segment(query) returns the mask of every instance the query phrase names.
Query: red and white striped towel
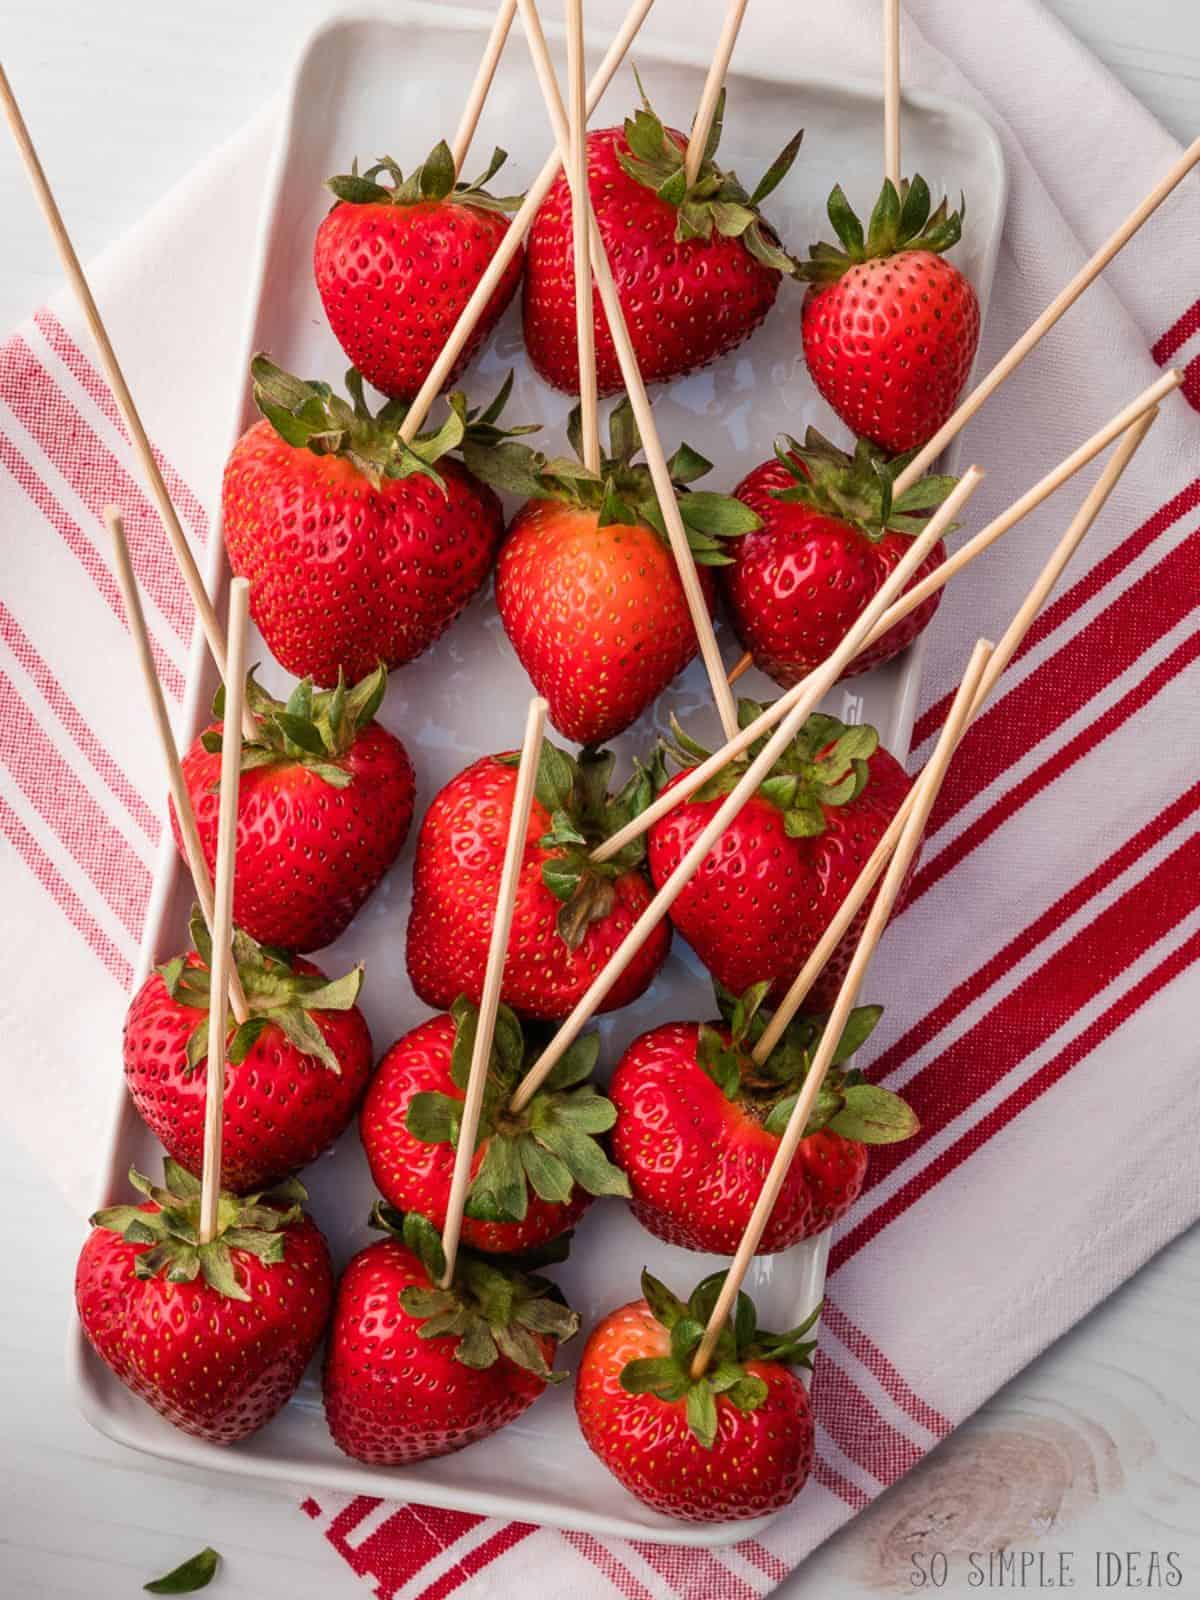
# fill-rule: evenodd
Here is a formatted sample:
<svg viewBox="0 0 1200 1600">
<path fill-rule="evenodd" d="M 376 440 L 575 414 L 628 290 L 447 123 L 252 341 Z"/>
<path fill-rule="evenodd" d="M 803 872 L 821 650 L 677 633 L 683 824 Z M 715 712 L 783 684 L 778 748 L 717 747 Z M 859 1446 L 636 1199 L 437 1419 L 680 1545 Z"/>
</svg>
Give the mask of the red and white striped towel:
<svg viewBox="0 0 1200 1600">
<path fill-rule="evenodd" d="M 511 1594 L 533 1572 L 546 1593 L 747 1599 L 772 1589 L 810 1549 L 903 1473 L 1012 1374 L 1200 1214 L 1193 1132 L 1199 1094 L 1193 1047 L 1200 947 L 1200 625 L 1200 372 L 1200 182 L 1191 179 L 973 424 L 969 453 L 990 471 L 971 522 L 999 509 L 1171 362 L 1190 363 L 1186 394 L 1173 400 L 948 779 L 913 896 L 879 951 L 874 987 L 889 1003 L 871 1069 L 905 1091 L 923 1117 L 921 1141 L 874 1155 L 867 1193 L 835 1242 L 816 1385 L 820 1462 L 805 1495 L 760 1538 L 717 1553 L 599 1540 L 423 1508 L 322 1496 L 302 1509 L 380 1600 Z M 1 1005 L 8 1044 L 4 1105 L 81 1210 L 95 1197 L 94 1135 L 115 1092 L 95 1041 L 117 1036 L 160 836 L 158 758 L 130 707 L 142 703 L 96 514 L 109 499 L 124 505 L 168 694 L 179 701 L 193 619 L 74 309 L 58 303 L 0 346 L 0 821 L 6 845 L 0 919 L 10 976 Z M 950 0 L 912 0 L 905 22 L 905 80 L 976 102 L 1002 134 L 1013 194 L 982 355 L 991 362 L 1172 161 L 1178 147 L 1033 0 L 997 0 L 985 10 Z M 270 112 L 182 185 L 93 271 L 95 287 L 197 548 L 205 543 L 229 418 L 250 248 L 272 120 Z M 1052 503 L 956 585 L 934 628 L 915 756 L 926 753 L 970 640 L 1003 626 L 1083 489 Z M 877 0 L 844 0 L 835 19 L 809 7 L 802 44 L 812 68 L 877 73 Z M 765 1 L 746 18 L 739 62 L 767 66 L 781 20 Z M 618 0 L 592 0 L 593 23 L 615 19 Z M 692 7 L 715 37 L 720 0 Z"/>
</svg>

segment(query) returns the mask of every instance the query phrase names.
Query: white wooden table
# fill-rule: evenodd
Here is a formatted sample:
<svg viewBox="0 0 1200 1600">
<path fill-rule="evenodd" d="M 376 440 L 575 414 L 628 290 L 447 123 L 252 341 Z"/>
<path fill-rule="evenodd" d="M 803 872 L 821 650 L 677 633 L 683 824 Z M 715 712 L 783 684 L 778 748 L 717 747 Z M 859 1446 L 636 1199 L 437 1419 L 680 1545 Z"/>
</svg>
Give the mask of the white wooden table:
<svg viewBox="0 0 1200 1600">
<path fill-rule="evenodd" d="M 922 1592 L 913 1582 L 936 1549 L 947 1554 L 950 1576 L 939 1594 L 956 1597 L 993 1592 L 970 1581 L 969 1552 L 1034 1551 L 1044 1560 L 1025 1576 L 1023 1592 L 1047 1585 L 1065 1559 L 1078 1596 L 1109 1595 L 1148 1584 L 1151 1551 L 1177 1553 L 1184 1574 L 1175 1594 L 1200 1598 L 1200 1230 L 1177 1242 L 1045 1357 L 1015 1379 L 977 1418 L 815 1556 L 780 1593 L 838 1600 Z M 327 1600 L 356 1590 L 337 1557 L 305 1528 L 293 1494 L 155 1464 L 107 1443 L 82 1423 L 65 1395 L 61 1353 L 71 1305 L 70 1267 L 80 1239 L 78 1219 L 0 1127 L 0 1375 L 7 1477 L 0 1503 L 0 1596 L 37 1600 L 118 1600 L 207 1543 L 226 1557 L 213 1600 Z M 36 134 L 81 255 L 88 258 L 132 224 L 182 173 L 246 120 L 280 84 L 284 64 L 323 7 L 322 0 L 216 0 L 188 7 L 145 0 L 5 0 L 2 48 L 28 108 L 96 106 L 100 84 L 108 115 L 37 115 Z M 1200 119 L 1200 7 L 1190 0 L 1050 0 L 1055 9 L 1183 140 L 1194 136 Z M 0 329 L 7 329 L 59 287 L 59 273 L 7 142 L 0 139 L 0 214 L 3 218 Z M 1104 1575 L 1121 1581 L 1106 1587 L 1094 1575 L 1098 1552 Z"/>
</svg>

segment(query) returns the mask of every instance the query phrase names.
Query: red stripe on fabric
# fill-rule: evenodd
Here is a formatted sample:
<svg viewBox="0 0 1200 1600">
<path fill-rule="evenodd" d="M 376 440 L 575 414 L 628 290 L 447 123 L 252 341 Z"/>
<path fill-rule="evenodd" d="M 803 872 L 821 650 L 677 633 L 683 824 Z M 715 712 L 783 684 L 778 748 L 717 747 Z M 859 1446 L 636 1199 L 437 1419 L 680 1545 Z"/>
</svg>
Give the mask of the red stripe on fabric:
<svg viewBox="0 0 1200 1600">
<path fill-rule="evenodd" d="M 1153 359 L 1161 366 L 1165 365 L 1195 334 L 1200 333 L 1200 299 L 1188 308 L 1155 344 L 1151 352 Z"/>
<path fill-rule="evenodd" d="M 860 1362 L 880 1384 L 891 1400 L 928 1431 L 938 1437 L 944 1437 L 952 1431 L 954 1424 L 918 1394 L 875 1343 L 826 1295 L 821 1308 L 821 1322 Z"/>
<path fill-rule="evenodd" d="M 1195 933 L 1170 954 L 1032 1076 L 935 1159 L 927 1167 L 847 1235 L 835 1247 L 830 1269 L 834 1271 L 875 1238 L 881 1231 L 1039 1099 L 1160 992 L 1168 984 L 1200 960 L 1200 932 Z"/>
<path fill-rule="evenodd" d="M 1144 522 L 1108 554 L 1091 566 L 1078 582 L 1045 607 L 1030 628 L 1013 658 L 1016 662 L 1053 633 L 1112 582 L 1158 538 L 1181 518 L 1200 506 L 1200 478 L 1196 478 Z M 935 736 L 940 729 L 953 701 L 953 692 L 949 692 L 919 716 L 914 727 L 912 746 L 914 750 Z"/>
<path fill-rule="evenodd" d="M 615 1555 L 611 1549 L 589 1534 L 563 1530 L 560 1535 L 564 1541 L 581 1554 L 599 1570 L 626 1600 L 654 1600 L 652 1593 Z"/>
<path fill-rule="evenodd" d="M 890 1423 L 849 1375 L 825 1350 L 817 1348 L 814 1365 L 814 1393 L 816 1397 L 817 1417 L 843 1454 L 884 1486 L 888 1486 L 915 1465 L 926 1453 Z"/>
<path fill-rule="evenodd" d="M 131 989 L 133 978 L 132 967 L 95 920 L 5 799 L 0 795 L 0 827 L 33 875 L 55 902 L 71 924 L 125 992 Z"/>
<path fill-rule="evenodd" d="M 871 1501 L 871 1497 L 857 1485 L 846 1478 L 819 1455 L 816 1455 L 812 1471 L 812 1478 L 856 1511 L 862 1511 Z"/>
<path fill-rule="evenodd" d="M 935 856 L 926 860 L 913 879 L 900 915 L 1020 809 L 1141 710 L 1200 655 L 1200 631 L 1196 632 L 1101 716 L 1055 752 L 1050 759 L 1007 793 Z"/>
<path fill-rule="evenodd" d="M 180 638 L 189 641 L 195 612 L 158 516 L 144 493 L 41 365 L 25 341 L 15 336 L 0 347 L 0 396 L 89 511 L 98 517 L 111 502 L 122 508 L 131 555 L 140 582 Z"/>
<path fill-rule="evenodd" d="M 485 1566 L 496 1560 L 518 1543 L 539 1530 L 535 1525 L 521 1522 L 512 1522 L 504 1525 L 495 1533 L 467 1553 L 429 1587 L 420 1591 L 417 1600 L 442 1600 Z"/>
<path fill-rule="evenodd" d="M 0 433 L 0 463 L 5 467 L 46 521 L 56 531 L 79 562 L 113 613 L 123 626 L 127 626 L 119 589 L 108 567 L 98 554 L 94 546 L 38 476 L 28 461 L 5 434 Z M 168 693 L 177 701 L 183 697 L 185 678 L 151 634 L 151 647 L 158 675 Z"/>
<path fill-rule="evenodd" d="M 747 1562 L 757 1567 L 777 1585 L 783 1582 L 790 1574 L 793 1569 L 785 1562 L 771 1552 L 757 1540 L 749 1539 L 738 1543 L 734 1548 Z"/>
<path fill-rule="evenodd" d="M 1197 831 L 1000 1000 L 985 1016 L 904 1084 L 904 1095 L 921 1120 L 921 1134 L 902 1145 L 874 1148 L 864 1193 L 869 1194 L 901 1163 L 918 1155 L 924 1144 L 965 1113 L 1118 978 L 1129 966 L 1196 909 L 1200 866 L 1200 835 Z M 900 1193 L 880 1205 L 834 1245 L 831 1255 L 831 1273 L 939 1180 L 938 1158 L 932 1158 Z"/>
<path fill-rule="evenodd" d="M 102 745 L 47 664 L 37 651 L 8 607 L 0 600 L 0 635 L 94 769 L 138 824 L 151 842 L 158 844 L 160 825 L 152 810 L 117 763 Z"/>
<path fill-rule="evenodd" d="M 475 1514 L 425 1507 L 402 1506 L 359 1542 L 351 1544 L 351 1535 L 382 1502 L 379 1497 L 359 1496 L 348 1504 L 332 1521 L 324 1536 L 358 1576 L 378 1579 L 376 1593 L 380 1600 L 393 1600 L 397 1593 L 415 1579 L 427 1564 L 486 1519 Z"/>
<path fill-rule="evenodd" d="M 721 1560 L 719 1552 L 659 1544 L 641 1540 L 631 1541 L 633 1547 L 653 1570 L 680 1596 L 717 1600 L 760 1600 L 761 1590 L 735 1573 Z"/>
<path fill-rule="evenodd" d="M 0 725 L 4 729 L 0 755 L 19 787 L 48 826 L 53 830 L 134 939 L 139 939 L 152 884 L 151 872 L 101 810 L 33 716 L 6 674 L 0 671 Z"/>
<path fill-rule="evenodd" d="M 1195 409 L 1200 410 L 1200 355 L 1188 362 L 1184 370 L 1184 379 L 1180 391 L 1189 404 Z"/>
<path fill-rule="evenodd" d="M 72 338 L 65 327 L 49 309 L 43 308 L 34 315 L 34 322 L 54 352 L 114 428 L 129 442 L 129 436 L 108 383 Z M 207 543 L 209 528 L 208 516 L 195 494 L 171 464 L 152 443 L 152 452 L 176 509 L 184 515 L 202 545 Z"/>
</svg>

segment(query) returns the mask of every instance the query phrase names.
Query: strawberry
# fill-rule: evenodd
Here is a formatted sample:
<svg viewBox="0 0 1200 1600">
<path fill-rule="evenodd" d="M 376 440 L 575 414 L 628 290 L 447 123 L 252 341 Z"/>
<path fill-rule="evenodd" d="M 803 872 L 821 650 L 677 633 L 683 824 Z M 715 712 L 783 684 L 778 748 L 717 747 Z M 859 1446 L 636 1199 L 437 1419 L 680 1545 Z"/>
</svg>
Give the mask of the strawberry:
<svg viewBox="0 0 1200 1600">
<path fill-rule="evenodd" d="M 781 276 L 796 269 L 758 208 L 786 175 L 799 148 L 798 133 L 749 195 L 732 172 L 725 173 L 714 163 L 723 117 L 718 113 L 698 177 L 689 189 L 684 170 L 686 137 L 664 126 L 644 98 L 642 108 L 622 126 L 590 131 L 586 139 L 589 189 L 600 238 L 606 250 L 640 370 L 646 382 L 664 382 L 714 361 L 744 341 L 763 320 L 775 301 Z M 534 367 L 547 382 L 570 393 L 579 392 L 570 190 L 561 173 L 537 213 L 528 236 L 523 302 L 525 344 Z M 596 364 L 600 394 L 614 393 L 624 387 L 613 342 L 598 294 L 594 293 Z"/>
<path fill-rule="evenodd" d="M 360 175 L 355 161 L 351 173 L 326 180 L 336 202 L 317 230 L 314 252 L 315 280 L 331 329 L 349 360 L 375 388 L 392 398 L 412 401 L 508 230 L 506 212 L 516 208 L 520 199 L 496 199 L 483 188 L 507 158 L 498 148 L 486 172 L 472 184 L 457 183 L 452 153 L 443 140 L 406 180 L 396 162 L 386 157 Z M 522 273 L 523 251 L 518 249 L 449 377 L 451 383 L 465 369 L 514 296 Z"/>
<path fill-rule="evenodd" d="M 300 1208 L 307 1194 L 295 1180 L 263 1194 L 221 1197 L 217 1237 L 199 1245 L 200 1182 L 168 1158 L 163 1188 L 132 1170 L 129 1181 L 147 1198 L 143 1204 L 116 1205 L 97 1212 L 78 1260 L 75 1289 L 78 1315 L 91 1346 L 125 1386 L 181 1430 L 215 1443 L 234 1443 L 266 1424 L 291 1398 L 320 1342 L 333 1302 L 333 1273 L 323 1234 Z"/>
<path fill-rule="evenodd" d="M 599 1051 L 598 1035 L 578 1038 L 525 1109 L 517 1115 L 508 1110 L 510 1099 L 540 1046 L 529 1052 L 519 1019 L 502 1005 L 497 1020 L 462 1233 L 465 1243 L 489 1253 L 511 1254 L 532 1249 L 571 1229 L 596 1194 L 630 1195 L 627 1181 L 606 1156 L 596 1136 L 612 1127 L 615 1110 L 590 1081 Z M 360 1131 L 375 1184 L 397 1210 L 421 1212 L 439 1229 L 444 1226 L 478 1013 L 472 1002 L 459 998 L 448 1014 L 434 1016 L 403 1037 L 383 1057 L 361 1112 Z"/>
<path fill-rule="evenodd" d="M 222 496 L 224 534 L 232 569 L 251 581 L 251 613 L 273 655 L 288 671 L 330 687 L 342 671 L 353 682 L 383 661 L 390 668 L 412 660 L 439 638 L 483 583 L 504 528 L 500 501 L 474 470 L 506 433 L 495 424 L 512 380 L 483 413 L 468 411 L 462 394 L 451 395 L 449 416 L 439 429 L 405 444 L 398 433 L 407 407 L 393 401 L 372 417 L 363 396 L 361 377 L 353 370 L 346 376 L 353 407 L 322 384 L 292 378 L 259 355 L 252 364 L 255 401 L 263 415 L 236 443 L 225 468 Z"/>
<path fill-rule="evenodd" d="M 352 1118 L 370 1075 L 374 1052 L 367 1024 L 356 1004 L 362 981 L 361 967 L 332 982 L 307 961 L 286 962 L 280 952 L 268 953 L 240 930 L 235 933 L 234 954 L 249 1010 L 247 1021 L 232 1030 L 227 1052 L 221 1184 L 238 1194 L 282 1178 L 311 1162 L 340 1135 Z M 130 1004 L 123 1033 L 126 1084 L 139 1114 L 174 1159 L 189 1172 L 199 1175 L 203 1150 L 208 1047 L 211 943 L 201 915 L 194 911 L 191 930 L 195 949 L 154 969 Z"/>
<path fill-rule="evenodd" d="M 299 683 L 285 706 L 269 697 L 250 677 L 246 695 L 259 729 L 254 743 L 243 743 L 239 788 L 234 912 L 237 923 L 262 943 L 305 952 L 331 944 L 346 928 L 394 862 L 406 838 L 414 811 L 414 771 L 401 742 L 373 720 L 387 688 L 383 665 L 349 690 L 339 676 L 336 690 L 314 694 L 310 678 Z M 183 771 L 208 866 L 214 871 L 219 815 L 219 781 L 223 725 L 219 719 L 196 740 L 183 759 Z M 214 702 L 214 716 L 223 717 L 223 692 Z M 172 806 L 172 826 L 182 852 L 182 840 Z"/>
<path fill-rule="evenodd" d="M 628 401 L 622 400 L 610 417 L 610 450 L 597 475 L 568 460 L 549 463 L 527 451 L 528 469 L 499 487 L 522 490 L 530 497 L 511 523 L 497 566 L 496 601 L 502 623 L 535 687 L 548 700 L 550 718 L 561 733 L 580 744 L 597 745 L 617 735 L 642 714 L 698 652 L 699 645 L 648 467 L 633 461 L 641 443 Z M 711 606 L 714 589 L 705 569 L 730 561 L 724 546 L 759 525 L 758 517 L 735 499 L 685 487 L 711 469 L 711 463 L 683 444 L 669 462 L 684 525 Z M 580 452 L 578 411 L 572 413 L 569 434 Z"/>
<path fill-rule="evenodd" d="M 371 1222 L 393 1235 L 358 1252 L 346 1267 L 339 1286 L 326 1353 L 324 1391 L 327 1420 L 335 1443 L 349 1456 L 375 1465 L 398 1465 L 448 1454 L 487 1436 L 522 1414 L 549 1384 L 563 1381 L 551 1366 L 557 1345 L 575 1334 L 579 1322 L 547 1280 L 461 1248 L 450 1288 L 439 1287 L 446 1263 L 438 1235 L 428 1220 L 413 1212 L 404 1217 L 378 1203 Z"/>
<path fill-rule="evenodd" d="M 894 501 L 890 487 L 897 467 L 882 462 L 872 447 L 860 440 L 852 457 L 839 450 L 810 427 L 803 446 L 785 434 L 776 441 L 776 457 L 755 468 L 736 488 L 736 497 L 759 515 L 760 527 L 731 545 L 731 562 L 718 577 L 736 632 L 758 667 L 787 688 L 809 674 L 836 648 L 907 551 L 910 538 L 924 529 L 923 514 L 941 503 L 956 481 L 943 475 L 926 477 Z M 915 640 L 932 619 L 941 598 L 939 590 L 857 656 L 844 676 L 853 676 L 885 663 Z M 946 558 L 940 542 L 913 575 L 910 588 L 935 570 Z"/>
<path fill-rule="evenodd" d="M 720 1272 L 702 1281 L 686 1304 L 644 1270 L 641 1298 L 610 1313 L 591 1333 L 580 1363 L 576 1386 L 576 1411 L 585 1440 L 604 1465 L 637 1498 L 663 1514 L 695 1523 L 764 1517 L 790 1503 L 804 1486 L 814 1458 L 814 1427 L 807 1391 L 790 1367 L 809 1365 L 813 1342 L 803 1341 L 818 1312 L 787 1334 L 775 1335 L 758 1329 L 755 1307 L 747 1294 L 739 1293 L 734 1320 L 723 1330 L 711 1364 L 700 1379 L 691 1377 L 690 1365 L 725 1276 Z"/>
<path fill-rule="evenodd" d="M 828 200 L 828 216 L 842 247 L 823 242 L 810 248 L 810 260 L 797 268 L 797 275 L 810 283 L 802 311 L 802 343 L 813 384 L 852 431 L 891 452 L 907 451 L 925 443 L 951 415 L 973 363 L 980 333 L 980 309 L 972 284 L 943 256 L 961 237 L 962 211 L 950 213 L 945 198 L 931 216 L 929 187 L 919 176 L 896 187 L 886 180 L 865 233 L 839 185 Z"/>
<path fill-rule="evenodd" d="M 524 1017 L 553 1021 L 568 1014 L 648 905 L 652 891 L 641 869 L 646 843 L 638 839 L 601 865 L 590 861 L 589 851 L 641 811 L 653 797 L 650 776 L 639 768 L 617 796 L 607 794 L 614 759 L 609 752 L 586 751 L 572 759 L 548 741 L 543 746 L 517 890 L 502 991 L 503 1000 Z M 516 780 L 517 755 L 483 757 L 454 778 L 437 794 L 420 828 L 415 859 L 413 899 L 407 937 L 407 970 L 417 995 L 432 1008 L 445 1010 L 461 993 L 477 1003 L 480 998 Z M 601 1011 L 625 1006 L 643 993 L 666 958 L 671 934 L 660 923 L 611 990 Z"/>
<path fill-rule="evenodd" d="M 850 727 L 827 715 L 813 715 L 674 902 L 670 918 L 716 980 L 736 995 L 767 978 L 777 1000 L 802 967 L 904 799 L 911 782 L 900 764 L 879 745 L 876 730 L 864 725 Z M 649 829 L 648 861 L 655 886 L 662 884 L 770 736 L 766 735 Z M 870 896 L 825 970 L 819 1004 L 838 981 L 862 931 L 872 900 Z M 708 753 L 675 726 L 675 756 L 684 766 L 698 764 Z M 738 711 L 743 727 L 758 717 L 764 707 L 742 700 Z"/>
<path fill-rule="evenodd" d="M 770 985 L 760 982 L 738 1000 L 718 989 L 723 1022 L 707 1024 L 671 1023 L 646 1032 L 626 1049 L 609 1089 L 617 1111 L 612 1151 L 631 1182 L 633 1213 L 652 1233 L 682 1248 L 731 1255 L 736 1252 L 773 1161 L 824 1026 L 824 1019 L 798 1015 L 765 1062 L 756 1064 L 751 1053 L 766 1026 L 761 1007 Z M 825 1229 L 845 1214 L 860 1192 L 867 1168 L 867 1144 L 901 1141 L 916 1132 L 916 1117 L 898 1096 L 864 1081 L 860 1073 L 841 1068 L 871 1033 L 882 1011 L 877 1006 L 852 1011 L 758 1250 L 772 1254 Z"/>
</svg>

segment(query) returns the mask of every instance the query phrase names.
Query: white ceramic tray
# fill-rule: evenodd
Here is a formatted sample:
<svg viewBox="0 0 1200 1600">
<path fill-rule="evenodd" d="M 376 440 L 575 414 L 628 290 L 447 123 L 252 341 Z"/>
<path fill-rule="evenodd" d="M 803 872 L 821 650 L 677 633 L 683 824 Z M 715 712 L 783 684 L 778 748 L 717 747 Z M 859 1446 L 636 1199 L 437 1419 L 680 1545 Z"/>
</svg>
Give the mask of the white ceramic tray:
<svg viewBox="0 0 1200 1600">
<path fill-rule="evenodd" d="M 340 383 L 346 364 L 322 316 L 309 263 L 314 232 L 329 202 L 321 181 L 359 158 L 393 154 L 406 169 L 452 128 L 492 18 L 485 13 L 392 3 L 387 13 L 342 15 L 315 32 L 298 61 L 270 183 L 246 342 L 239 364 L 232 440 L 251 418 L 245 374 L 251 352 L 261 348 L 292 372 Z M 98 1430 L 134 1448 L 190 1464 L 605 1533 L 693 1544 L 719 1544 L 750 1535 L 767 1519 L 699 1527 L 664 1519 L 630 1496 L 589 1453 L 575 1424 L 570 1383 L 547 1393 L 517 1422 L 481 1444 L 443 1459 L 391 1471 L 358 1465 L 338 1452 L 325 1428 L 316 1366 L 285 1411 L 265 1430 L 234 1449 L 203 1444 L 175 1430 L 121 1387 L 74 1330 L 70 1372 L 82 1409 Z M 797 165 L 767 209 L 785 240 L 798 250 L 827 233 L 823 202 L 839 180 L 858 208 L 871 206 L 879 184 L 882 115 L 876 86 L 740 74 L 734 63 L 721 159 L 752 182 L 799 125 L 807 130 Z M 381 720 L 402 737 L 417 767 L 419 819 L 437 789 L 478 755 L 518 744 L 530 688 L 485 593 L 430 653 L 393 675 Z M 657 394 L 655 410 L 668 450 L 683 437 L 718 464 L 706 486 L 728 490 L 771 450 L 773 435 L 815 423 L 840 440 L 845 432 L 816 396 L 804 369 L 799 330 L 802 291 L 786 283 L 766 325 L 734 356 Z M 997 139 L 975 113 L 944 100 L 914 95 L 905 104 L 905 167 L 923 172 L 933 191 L 969 195 L 968 228 L 954 256 L 986 304 L 1003 217 L 1006 181 Z M 619 1201 L 595 1204 L 579 1228 L 571 1262 L 554 1272 L 588 1328 L 607 1310 L 636 1296 L 642 1263 L 682 1293 L 725 1262 L 664 1246 L 639 1227 Z M 408 985 L 404 956 L 413 838 L 398 863 L 338 945 L 318 959 L 332 973 L 365 959 L 364 1005 L 378 1054 L 428 1014 Z M 520 26 L 508 46 L 477 137 L 469 171 L 499 142 L 511 153 L 496 192 L 515 192 L 538 172 L 551 142 Z M 328 1236 L 339 1266 L 373 1237 L 365 1225 L 374 1192 L 354 1127 L 306 1173 L 313 1213 Z M 678 939 L 666 968 L 646 998 L 603 1022 L 605 1071 L 632 1037 L 663 1020 L 713 1015 L 708 977 Z M 919 649 L 836 692 L 828 708 L 848 721 L 872 721 L 897 757 L 907 753 L 919 677 Z M 540 384 L 524 359 L 515 307 L 467 376 L 473 397 L 490 396 L 510 366 L 518 372 L 509 418 L 545 420 L 551 451 L 570 403 Z M 747 1281 L 765 1326 L 792 1326 L 821 1296 L 829 1235 L 756 1264 Z M 632 53 L 661 115 L 686 127 L 707 66 L 707 39 L 689 50 L 636 46 Z M 700 738 L 719 734 L 700 664 L 695 662 L 643 723 L 616 742 L 622 765 L 650 744 L 672 710 Z M 190 891 L 173 849 L 163 848 L 140 970 L 183 947 Z M 124 1195 L 129 1165 L 156 1172 L 162 1155 L 122 1091 L 109 1137 L 109 1176 L 99 1204 Z M 213 687 L 212 666 L 197 645 L 184 723 L 189 739 L 203 726 Z M 636 87 L 627 61 L 592 122 L 597 128 L 621 121 L 636 101 Z M 207 579 L 214 594 L 225 587 L 224 552 L 215 540 Z M 279 690 L 286 680 L 260 645 L 265 684 Z M 771 685 L 751 673 L 745 692 L 770 697 Z M 588 48 L 593 66 L 608 42 L 597 37 Z M 724 634 L 727 660 L 736 659 L 736 640 Z M 559 1358 L 568 1368 L 583 1336 Z M 120 1079 L 115 1040 L 107 1059 Z"/>
</svg>

